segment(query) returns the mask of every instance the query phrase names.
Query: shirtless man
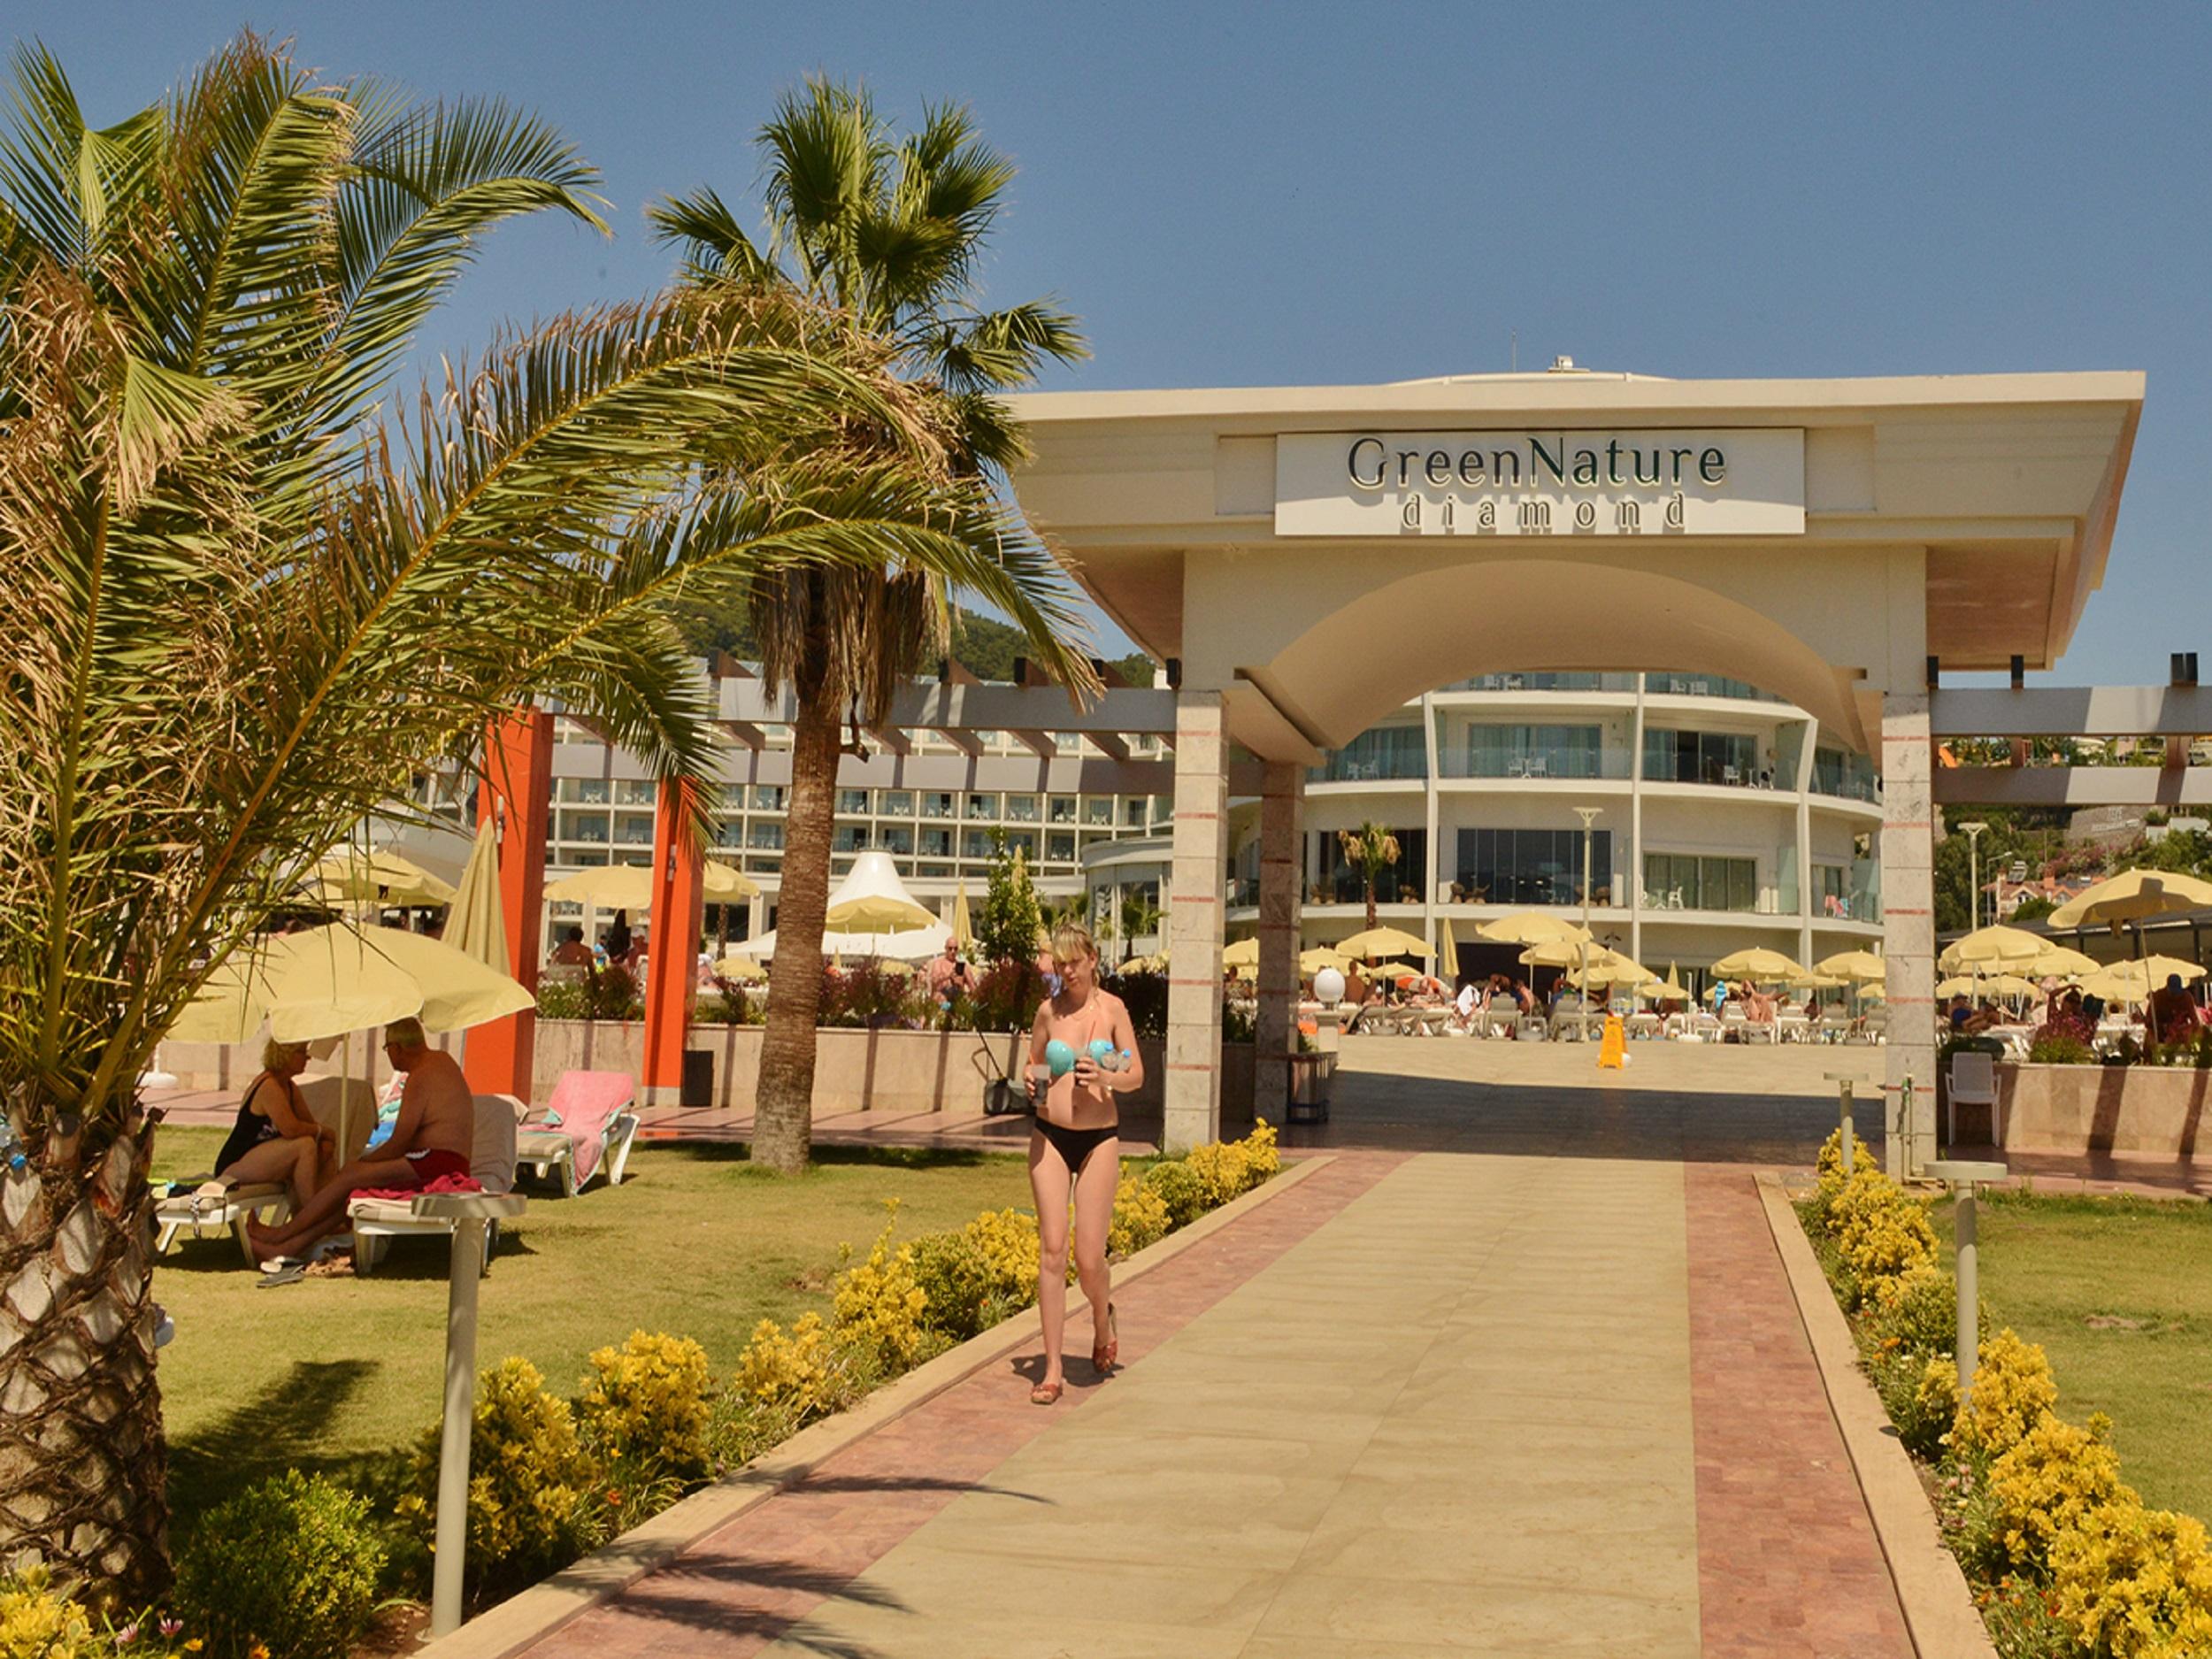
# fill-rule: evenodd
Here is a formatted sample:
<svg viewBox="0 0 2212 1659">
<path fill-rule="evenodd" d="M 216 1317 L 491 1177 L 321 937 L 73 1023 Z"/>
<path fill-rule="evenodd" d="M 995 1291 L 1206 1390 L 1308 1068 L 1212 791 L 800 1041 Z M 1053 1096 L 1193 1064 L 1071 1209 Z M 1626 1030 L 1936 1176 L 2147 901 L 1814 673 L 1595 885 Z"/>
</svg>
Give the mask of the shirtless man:
<svg viewBox="0 0 2212 1659">
<path fill-rule="evenodd" d="M 427 1046 L 419 1021 L 408 1018 L 385 1026 L 384 1046 L 388 1063 L 407 1076 L 399 1114 L 390 1138 L 372 1156 L 349 1164 L 282 1229 L 270 1229 L 249 1219 L 248 1233 L 258 1261 L 295 1256 L 325 1236 L 346 1227 L 346 1207 L 357 1190 L 420 1188 L 444 1176 L 467 1176 L 471 1169 L 474 1120 L 473 1099 L 462 1069 L 449 1055 Z"/>
</svg>

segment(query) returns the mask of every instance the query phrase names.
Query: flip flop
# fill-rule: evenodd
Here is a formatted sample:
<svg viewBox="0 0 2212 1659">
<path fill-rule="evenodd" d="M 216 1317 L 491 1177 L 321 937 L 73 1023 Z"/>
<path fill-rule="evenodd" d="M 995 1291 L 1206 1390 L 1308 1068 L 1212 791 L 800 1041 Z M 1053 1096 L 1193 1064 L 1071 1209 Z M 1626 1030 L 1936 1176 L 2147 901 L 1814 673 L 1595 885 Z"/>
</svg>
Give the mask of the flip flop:
<svg viewBox="0 0 2212 1659">
<path fill-rule="evenodd" d="M 289 1261 L 285 1265 L 267 1271 L 256 1286 L 262 1288 L 273 1287 L 302 1282 L 305 1276 L 305 1265 L 296 1261 Z"/>
</svg>

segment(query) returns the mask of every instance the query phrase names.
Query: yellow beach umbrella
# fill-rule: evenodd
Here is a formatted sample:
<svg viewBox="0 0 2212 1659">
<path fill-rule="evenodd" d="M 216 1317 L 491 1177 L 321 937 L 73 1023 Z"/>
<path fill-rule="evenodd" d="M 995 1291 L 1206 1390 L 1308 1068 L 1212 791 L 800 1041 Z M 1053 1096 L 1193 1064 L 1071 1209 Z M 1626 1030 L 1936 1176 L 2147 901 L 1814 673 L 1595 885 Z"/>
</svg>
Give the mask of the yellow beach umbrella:
<svg viewBox="0 0 2212 1659">
<path fill-rule="evenodd" d="M 1886 972 L 1886 958 L 1863 949 L 1853 949 L 1832 955 L 1813 964 L 1816 972 L 1840 979 L 1863 983 L 1885 980 Z"/>
<path fill-rule="evenodd" d="M 1751 947 L 1732 953 L 1714 963 L 1709 971 L 1716 977 L 1731 979 L 1744 979 L 1757 982 L 1790 980 L 1803 975 L 1806 971 L 1801 965 L 1783 953 L 1763 947 Z"/>
<path fill-rule="evenodd" d="M 1958 976 L 1943 980 L 1937 986 L 1935 994 L 1939 997 L 1963 995 L 1970 997 L 1991 996 L 2024 996 L 2039 994 L 2040 987 L 2032 980 L 2012 974 L 2000 974 L 1992 976 Z"/>
<path fill-rule="evenodd" d="M 426 907 L 449 904 L 457 892 L 452 885 L 395 850 L 350 851 L 336 852 L 317 863 L 309 884 L 317 895 L 330 903 L 376 903 L 396 907 Z"/>
<path fill-rule="evenodd" d="M 1341 972 L 1352 965 L 1350 959 L 1329 947 L 1322 946 L 1302 952 L 1297 961 L 1301 976 L 1310 976 L 1326 969 L 1333 968 Z"/>
<path fill-rule="evenodd" d="M 757 983 L 766 979 L 767 972 L 754 957 L 731 953 L 723 956 L 716 965 L 716 972 L 722 978 L 743 983 Z"/>
<path fill-rule="evenodd" d="M 2080 951 L 2054 943 L 2048 951 L 2024 965 L 2025 971 L 2042 977 L 2081 977 L 2099 972 L 2104 965 Z"/>
<path fill-rule="evenodd" d="M 1440 977 L 1455 978 L 1458 972 L 1459 953 L 1449 915 L 1438 918 L 1437 956 L 1437 970 Z"/>
<path fill-rule="evenodd" d="M 507 973 L 511 966 L 501 886 L 496 826 L 488 819 L 480 824 L 448 915 L 442 934 L 443 942 L 498 972 Z"/>
<path fill-rule="evenodd" d="M 966 954 L 973 949 L 975 940 L 964 879 L 957 888 L 950 925 L 950 935 L 962 953 Z"/>
<path fill-rule="evenodd" d="M 1683 999 L 1686 995 L 1686 989 L 1679 981 L 1677 964 L 1671 959 L 1667 978 L 1663 987 L 1665 994 L 1670 999 Z"/>
<path fill-rule="evenodd" d="M 1383 926 L 1356 934 L 1338 943 L 1335 949 L 1347 957 L 1371 962 L 1403 956 L 1426 960 L 1434 955 L 1425 941 L 1397 928 Z"/>
<path fill-rule="evenodd" d="M 644 864 L 619 864 L 587 868 L 547 884 L 543 893 L 546 899 L 586 904 L 600 910 L 649 910 L 652 906 L 656 884 L 653 869 Z M 759 895 L 758 886 L 730 864 L 710 859 L 703 862 L 701 875 L 702 898 L 707 903 L 726 903 L 749 900 Z"/>
<path fill-rule="evenodd" d="M 2148 958 L 2110 964 L 2082 980 L 2082 991 L 2110 1002 L 2145 1002 L 2153 991 L 2162 988 L 2169 976 L 2178 976 L 2185 986 L 2205 977 L 2206 970 L 2198 964 L 2170 956 L 2153 956 Z"/>
<path fill-rule="evenodd" d="M 1563 968 L 1578 967 L 1586 962 L 1593 965 L 1612 959 L 1617 954 L 1609 948 L 1592 941 L 1561 939 L 1532 943 L 1519 954 L 1517 960 L 1525 965 Z"/>
<path fill-rule="evenodd" d="M 1493 942 L 1527 945 L 1563 940 L 1581 942 L 1590 938 L 1589 932 L 1567 917 L 1550 910 L 1527 910 L 1509 913 L 1478 926 L 1478 936 Z"/>
<path fill-rule="evenodd" d="M 1610 951 L 1601 953 L 1594 951 L 1586 976 L 1587 983 L 1594 987 L 1642 984 L 1652 978 L 1648 970 L 1625 955 Z M 1581 984 L 1585 977 L 1580 969 L 1571 969 L 1567 976 L 1571 982 Z"/>
<path fill-rule="evenodd" d="M 2109 926 L 2116 933 L 2123 924 L 2161 915 L 2212 906 L 2212 881 L 2177 872 L 2133 868 L 2094 884 L 2052 913 L 2048 921 L 2055 929 L 2090 926 Z"/>
<path fill-rule="evenodd" d="M 1846 987 L 1855 982 L 1846 977 L 1818 972 L 1815 972 L 1800 976 L 1790 982 L 1793 989 L 1827 989 Z"/>
<path fill-rule="evenodd" d="M 1938 967 L 1947 973 L 1975 967 L 2008 968 L 2032 964 L 2055 948 L 2047 937 L 2008 926 L 1992 925 L 1966 934 L 1943 951 L 1938 958 Z"/>
<path fill-rule="evenodd" d="M 1256 937 L 1235 941 L 1226 946 L 1223 951 L 1222 961 L 1225 968 L 1256 968 L 1260 958 L 1260 945 Z"/>
</svg>

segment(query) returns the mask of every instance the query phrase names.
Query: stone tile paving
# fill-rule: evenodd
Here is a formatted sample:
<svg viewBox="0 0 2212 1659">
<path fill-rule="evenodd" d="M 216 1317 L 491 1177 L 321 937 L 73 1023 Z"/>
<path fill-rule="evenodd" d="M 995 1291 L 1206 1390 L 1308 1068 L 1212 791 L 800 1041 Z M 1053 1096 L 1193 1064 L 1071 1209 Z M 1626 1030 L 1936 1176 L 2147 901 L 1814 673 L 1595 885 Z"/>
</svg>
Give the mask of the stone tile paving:
<svg viewBox="0 0 2212 1659">
<path fill-rule="evenodd" d="M 1007 1366 L 992 1366 L 841 1454 L 803 1485 L 776 1496 L 694 1546 L 672 1564 L 526 1650 L 535 1659 L 641 1659 L 645 1655 L 726 1659 L 757 1652 L 826 1600 L 894 1610 L 899 1601 L 860 1577 L 866 1568 L 930 1521 L 960 1494 L 998 1490 L 989 1477 L 1008 1457 L 1121 1379 L 1098 1383 L 1080 1356 L 1069 1365 L 1070 1393 L 1051 1410 L 1030 1407 L 1025 1395 L 1042 1360 L 1033 1353 Z M 1189 1249 L 1117 1295 L 1125 1367 L 1136 1362 L 1386 1175 L 1398 1159 L 1374 1155 L 1339 1159 L 1294 1190 Z M 1072 1354 L 1088 1350 L 1087 1318 L 1071 1318 L 1066 1340 Z M 830 1646 L 811 1651 L 857 1652 Z"/>
<path fill-rule="evenodd" d="M 1701 1598 L 1705 1655 L 1741 1659 L 1911 1659 L 1913 1648 L 1758 1195 L 1753 1171 L 1733 1166 L 1692 1164 L 1686 1169 L 1689 1306 L 1697 1477 Z"/>
</svg>

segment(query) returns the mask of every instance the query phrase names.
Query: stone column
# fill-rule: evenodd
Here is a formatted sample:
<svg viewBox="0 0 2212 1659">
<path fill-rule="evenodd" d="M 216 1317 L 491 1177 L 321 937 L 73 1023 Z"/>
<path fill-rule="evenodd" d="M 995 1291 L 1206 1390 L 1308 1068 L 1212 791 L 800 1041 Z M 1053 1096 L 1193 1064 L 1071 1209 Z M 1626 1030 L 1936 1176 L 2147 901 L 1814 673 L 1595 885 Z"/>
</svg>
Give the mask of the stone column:
<svg viewBox="0 0 2212 1659">
<path fill-rule="evenodd" d="M 551 786 L 552 715 L 527 706 L 488 725 L 482 776 L 478 796 L 480 826 L 489 821 L 498 835 L 502 906 L 512 976 L 527 989 L 536 990 L 541 956 L 544 872 Z M 526 1010 L 470 1030 L 464 1043 L 464 1069 L 475 1092 L 511 1094 L 528 1102 L 534 1087 L 535 1010 Z"/>
<path fill-rule="evenodd" d="M 1170 983 L 1164 1089 L 1164 1148 L 1177 1153 L 1218 1138 L 1220 1125 L 1220 1033 L 1223 1000 L 1224 890 L 1227 850 L 1225 737 L 1223 699 L 1219 692 L 1184 691 L 1178 694 L 1174 783 L 1174 812 L 1169 888 L 1164 902 Z"/>
<path fill-rule="evenodd" d="M 1303 768 L 1294 764 L 1270 764 L 1264 769 L 1262 787 L 1257 990 L 1258 997 L 1255 1068 L 1255 1113 L 1279 1125 L 1285 1121 L 1297 1000 L 1302 865 L 1301 857 Z"/>
<path fill-rule="evenodd" d="M 1883 698 L 1881 746 L 1883 816 L 1880 841 L 1886 946 L 1886 1168 L 1901 1179 L 1935 1157 L 1935 929 L 1933 914 L 1932 754 L 1928 696 L 1924 693 L 1892 694 Z M 1910 1079 L 1911 1145 L 1907 1147 L 1903 1127 L 1909 1110 L 1903 1086 Z"/>
</svg>

